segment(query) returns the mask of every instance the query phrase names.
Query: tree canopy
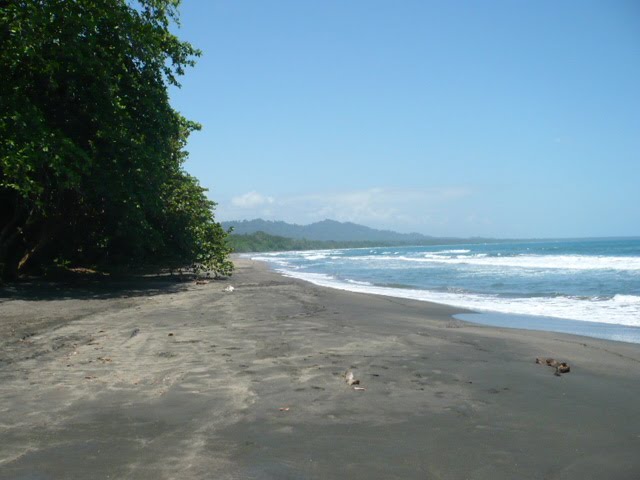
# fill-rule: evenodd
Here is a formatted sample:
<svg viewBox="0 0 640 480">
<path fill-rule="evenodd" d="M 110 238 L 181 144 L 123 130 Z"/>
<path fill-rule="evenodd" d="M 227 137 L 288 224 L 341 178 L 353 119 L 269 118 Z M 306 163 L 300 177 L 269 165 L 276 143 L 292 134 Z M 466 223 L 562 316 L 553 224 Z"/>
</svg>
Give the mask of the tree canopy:
<svg viewBox="0 0 640 480">
<path fill-rule="evenodd" d="M 182 167 L 187 155 L 184 149 L 188 136 L 200 126 L 184 118 L 169 105 L 168 85 L 179 86 L 178 79 L 201 52 L 169 31 L 172 23 L 178 21 L 179 0 L 9 0 L 0 2 L 0 201 L 0 265 L 2 278 L 11 278 L 23 271 L 61 262 L 107 268 L 148 264 L 175 267 L 195 264 L 222 274 L 232 273 L 224 228 L 214 220 L 213 204 L 195 178 L 187 174 Z"/>
</svg>

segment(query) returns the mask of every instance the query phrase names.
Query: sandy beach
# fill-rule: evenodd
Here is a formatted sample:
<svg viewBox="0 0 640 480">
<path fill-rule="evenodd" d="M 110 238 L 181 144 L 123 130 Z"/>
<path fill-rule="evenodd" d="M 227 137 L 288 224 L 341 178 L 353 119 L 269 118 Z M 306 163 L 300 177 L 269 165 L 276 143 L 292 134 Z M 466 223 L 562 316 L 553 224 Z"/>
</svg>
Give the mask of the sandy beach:
<svg viewBox="0 0 640 480">
<path fill-rule="evenodd" d="M 0 290 L 0 479 L 391 479 L 639 479 L 640 470 L 640 345 L 559 334 L 478 326 L 451 318 L 459 310 L 436 304 L 331 290 L 281 276 L 259 263 L 236 258 L 236 273 L 230 279 L 202 284 L 156 280 L 75 285 L 11 286 Z M 552 368 L 535 364 L 536 357 L 550 357 L 570 363 L 571 372 L 556 377 Z M 344 372 L 352 371 L 362 390 L 345 383 Z"/>
</svg>

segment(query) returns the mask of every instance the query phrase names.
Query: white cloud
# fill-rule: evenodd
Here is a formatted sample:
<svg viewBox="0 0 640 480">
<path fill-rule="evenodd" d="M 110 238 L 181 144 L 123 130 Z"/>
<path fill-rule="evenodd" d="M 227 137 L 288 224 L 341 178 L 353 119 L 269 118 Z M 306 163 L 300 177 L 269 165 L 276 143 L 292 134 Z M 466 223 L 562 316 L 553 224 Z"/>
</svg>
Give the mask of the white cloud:
<svg viewBox="0 0 640 480">
<path fill-rule="evenodd" d="M 399 228 L 404 229 L 423 224 L 445 204 L 466 196 L 471 193 L 468 189 L 459 187 L 454 188 L 408 189 L 374 188 L 363 190 L 347 192 L 335 192 L 304 195 L 283 199 L 281 203 L 290 214 L 297 213 L 301 221 L 310 222 L 329 218 L 341 221 L 350 221 L 385 228 Z"/>
<path fill-rule="evenodd" d="M 232 198 L 231 203 L 233 206 L 246 209 L 249 209 L 274 203 L 274 198 L 272 197 L 261 195 L 260 193 L 253 191 Z"/>
<path fill-rule="evenodd" d="M 402 231 L 420 231 L 429 232 L 446 222 L 452 211 L 450 210 L 457 201 L 471 195 L 469 188 L 457 187 L 442 187 L 440 188 L 410 189 L 375 188 L 352 191 L 322 192 L 274 198 L 251 192 L 232 198 L 230 203 L 221 202 L 218 208 L 218 218 L 222 220 L 234 220 L 260 218 L 272 220 L 282 220 L 293 223 L 306 224 L 326 219 L 333 219 L 339 221 L 349 221 L 378 228 L 396 229 Z"/>
</svg>

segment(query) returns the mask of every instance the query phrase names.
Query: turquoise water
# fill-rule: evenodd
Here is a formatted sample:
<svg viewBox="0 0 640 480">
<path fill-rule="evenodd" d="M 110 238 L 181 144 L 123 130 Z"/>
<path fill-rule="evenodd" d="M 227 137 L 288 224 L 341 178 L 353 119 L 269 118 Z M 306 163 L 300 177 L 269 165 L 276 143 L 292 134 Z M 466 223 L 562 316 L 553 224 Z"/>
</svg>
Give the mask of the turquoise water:
<svg viewBox="0 0 640 480">
<path fill-rule="evenodd" d="M 474 244 L 419 247 L 386 247 L 370 249 L 349 249 L 253 254 L 252 258 L 269 262 L 276 269 L 284 274 L 325 286 L 347 290 L 437 302 L 471 309 L 480 312 L 505 314 L 529 328 L 552 330 L 548 320 L 561 319 L 602 324 L 606 325 L 640 328 L 640 239 L 626 239 L 519 242 L 492 244 Z M 579 323 L 581 331 L 595 332 L 590 335 L 605 338 L 593 324 L 587 330 Z M 627 336 L 629 341 L 635 341 L 633 328 Z"/>
</svg>

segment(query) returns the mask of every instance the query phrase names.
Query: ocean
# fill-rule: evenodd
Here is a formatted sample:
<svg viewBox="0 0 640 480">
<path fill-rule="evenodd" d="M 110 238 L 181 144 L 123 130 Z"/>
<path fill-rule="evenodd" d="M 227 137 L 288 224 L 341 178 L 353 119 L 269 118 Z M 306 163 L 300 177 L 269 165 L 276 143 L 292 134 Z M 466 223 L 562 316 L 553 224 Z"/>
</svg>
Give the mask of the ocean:
<svg viewBox="0 0 640 480">
<path fill-rule="evenodd" d="M 268 262 L 274 269 L 287 276 L 305 280 L 318 285 L 357 292 L 392 296 L 440 303 L 469 309 L 481 314 L 463 314 L 458 317 L 473 322 L 497 326 L 572 333 L 621 341 L 640 343 L 640 238 L 537 241 L 433 246 L 321 250 L 251 254 L 250 258 Z"/>
</svg>

